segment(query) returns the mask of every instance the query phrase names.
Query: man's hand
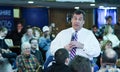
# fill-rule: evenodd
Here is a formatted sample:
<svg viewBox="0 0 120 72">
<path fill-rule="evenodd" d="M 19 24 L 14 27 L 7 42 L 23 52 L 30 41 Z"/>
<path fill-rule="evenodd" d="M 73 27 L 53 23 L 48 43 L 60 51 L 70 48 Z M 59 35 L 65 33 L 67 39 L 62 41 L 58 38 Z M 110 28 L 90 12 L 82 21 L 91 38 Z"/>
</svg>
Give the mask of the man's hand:
<svg viewBox="0 0 120 72">
<path fill-rule="evenodd" d="M 63 47 L 69 51 L 72 49 L 72 46 L 69 44 L 68 44 L 65 46 Z"/>
<path fill-rule="evenodd" d="M 74 47 L 83 49 L 84 46 L 85 45 L 81 43 L 76 41 L 71 41 L 70 43 L 63 47 L 69 51 L 73 48 L 74 48 Z"/>
<path fill-rule="evenodd" d="M 2 53 L 11 53 L 11 51 L 9 49 L 5 50 L 6 49 L 1 49 L 2 51 Z"/>
<path fill-rule="evenodd" d="M 84 45 L 84 44 L 81 43 L 76 41 L 71 41 L 70 44 L 73 49 L 74 47 L 83 49 Z"/>
</svg>

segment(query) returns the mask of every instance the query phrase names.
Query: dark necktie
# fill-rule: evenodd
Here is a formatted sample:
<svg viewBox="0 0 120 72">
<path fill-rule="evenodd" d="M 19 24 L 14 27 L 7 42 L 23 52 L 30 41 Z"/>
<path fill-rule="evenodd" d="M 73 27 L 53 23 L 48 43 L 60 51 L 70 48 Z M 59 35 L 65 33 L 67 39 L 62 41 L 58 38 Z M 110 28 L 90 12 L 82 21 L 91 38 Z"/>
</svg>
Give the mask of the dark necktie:
<svg viewBox="0 0 120 72">
<path fill-rule="evenodd" d="M 76 54 L 76 47 L 72 48 L 72 50 L 70 52 L 70 59 L 73 59 Z M 76 32 L 72 34 L 71 42 L 72 41 L 77 41 L 77 31 L 74 31 Z"/>
</svg>

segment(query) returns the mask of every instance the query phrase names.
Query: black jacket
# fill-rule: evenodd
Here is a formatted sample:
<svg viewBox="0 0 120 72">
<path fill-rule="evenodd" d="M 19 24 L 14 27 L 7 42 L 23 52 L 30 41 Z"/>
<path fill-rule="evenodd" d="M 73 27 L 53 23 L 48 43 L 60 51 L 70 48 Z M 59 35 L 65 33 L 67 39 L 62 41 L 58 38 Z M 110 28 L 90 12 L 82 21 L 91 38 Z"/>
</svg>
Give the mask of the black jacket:
<svg viewBox="0 0 120 72">
<path fill-rule="evenodd" d="M 70 68 L 66 65 L 65 64 L 61 64 L 53 63 L 52 66 L 48 67 L 46 72 L 72 72 Z"/>
</svg>

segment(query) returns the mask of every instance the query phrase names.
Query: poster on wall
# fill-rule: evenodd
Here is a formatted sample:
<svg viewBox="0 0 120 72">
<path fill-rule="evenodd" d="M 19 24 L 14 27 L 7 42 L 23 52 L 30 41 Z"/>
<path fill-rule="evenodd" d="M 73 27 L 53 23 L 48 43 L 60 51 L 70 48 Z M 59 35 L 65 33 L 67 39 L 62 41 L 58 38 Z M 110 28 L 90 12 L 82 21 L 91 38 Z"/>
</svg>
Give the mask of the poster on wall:
<svg viewBox="0 0 120 72">
<path fill-rule="evenodd" d="M 12 30 L 14 25 L 13 24 L 14 17 L 13 16 L 13 7 L 7 6 L 0 6 L 0 27 L 5 26 L 3 27 L 7 27 L 10 32 Z"/>
</svg>

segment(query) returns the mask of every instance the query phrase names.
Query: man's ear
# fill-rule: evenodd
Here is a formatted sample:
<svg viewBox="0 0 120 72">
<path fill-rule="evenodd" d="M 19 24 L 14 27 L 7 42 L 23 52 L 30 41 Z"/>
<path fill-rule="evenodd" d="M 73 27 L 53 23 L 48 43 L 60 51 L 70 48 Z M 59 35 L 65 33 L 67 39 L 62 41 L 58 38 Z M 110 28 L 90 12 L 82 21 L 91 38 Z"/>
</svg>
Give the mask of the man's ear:
<svg viewBox="0 0 120 72">
<path fill-rule="evenodd" d="M 85 20 L 83 20 L 83 26 L 85 24 Z"/>
</svg>

